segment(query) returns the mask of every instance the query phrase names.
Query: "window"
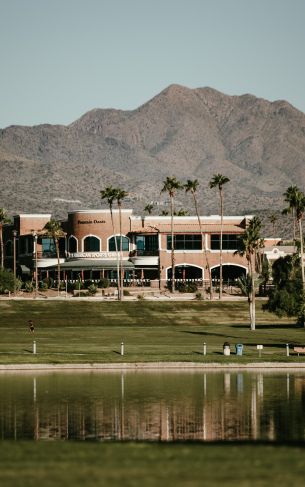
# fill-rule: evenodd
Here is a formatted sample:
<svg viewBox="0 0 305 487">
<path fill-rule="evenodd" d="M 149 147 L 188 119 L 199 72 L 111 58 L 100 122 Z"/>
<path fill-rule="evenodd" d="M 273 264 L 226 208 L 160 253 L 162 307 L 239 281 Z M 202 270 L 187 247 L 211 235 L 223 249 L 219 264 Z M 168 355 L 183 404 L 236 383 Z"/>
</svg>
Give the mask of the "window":
<svg viewBox="0 0 305 487">
<path fill-rule="evenodd" d="M 84 239 L 84 252 L 99 252 L 100 250 L 100 240 L 96 237 L 93 236 L 89 236 Z"/>
<path fill-rule="evenodd" d="M 195 234 L 181 234 L 179 235 L 174 235 L 174 249 L 177 250 L 201 250 L 202 248 L 202 242 L 201 235 Z M 170 250 L 171 248 L 171 235 L 167 235 L 167 249 Z"/>
<path fill-rule="evenodd" d="M 158 249 L 158 239 L 157 235 L 148 235 L 146 236 L 142 235 L 138 235 L 137 237 L 136 235 L 136 244 L 137 250 L 149 252 L 157 251 Z"/>
<path fill-rule="evenodd" d="M 43 256 L 47 256 L 56 255 L 56 248 L 54 240 L 51 238 L 42 238 L 41 240 L 42 252 Z"/>
<path fill-rule="evenodd" d="M 115 236 L 117 237 L 112 237 L 110 238 L 108 243 L 109 251 L 116 251 L 115 238 L 117 242 L 117 250 L 120 250 L 120 241 L 122 238 L 122 250 L 125 251 L 129 251 L 129 240 L 128 238 L 124 236 L 120 237 L 121 236 Z"/>
<path fill-rule="evenodd" d="M 223 250 L 237 250 L 239 247 L 239 235 L 237 234 L 223 234 L 223 239 L 222 237 L 223 242 L 222 246 Z M 220 250 L 220 234 L 212 234 L 211 237 L 211 250 Z"/>
<path fill-rule="evenodd" d="M 70 238 L 69 236 L 68 247 L 68 251 L 71 253 L 76 253 L 77 251 L 77 241 L 75 237 L 71 236 Z"/>
</svg>

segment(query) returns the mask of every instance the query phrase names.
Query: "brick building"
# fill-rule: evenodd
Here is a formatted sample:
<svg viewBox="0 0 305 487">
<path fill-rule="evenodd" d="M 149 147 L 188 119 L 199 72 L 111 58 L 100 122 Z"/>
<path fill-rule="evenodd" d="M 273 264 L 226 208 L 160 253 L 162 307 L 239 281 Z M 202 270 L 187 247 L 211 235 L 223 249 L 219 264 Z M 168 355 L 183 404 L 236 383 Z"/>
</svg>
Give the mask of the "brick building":
<svg viewBox="0 0 305 487">
<path fill-rule="evenodd" d="M 132 209 L 122 209 L 121 229 L 122 237 L 120 237 L 119 210 L 113 210 L 113 225 L 109 209 L 73 211 L 69 213 L 67 220 L 61 223 L 67 237 L 60 240 L 60 257 L 62 276 L 64 280 L 88 279 L 97 280 L 103 277 L 116 281 L 119 260 L 116 248 L 120 249 L 120 242 L 122 238 L 122 257 L 125 285 L 140 284 L 163 288 L 171 277 L 171 216 L 135 216 Z M 220 216 L 214 215 L 200 218 L 206 252 L 204 252 L 197 216 L 174 216 L 175 278 L 182 281 L 208 282 L 207 256 L 211 270 L 213 279 L 217 279 L 219 275 Z M 12 224 L 4 226 L 4 240 L 5 266 L 13 270 L 15 262 L 16 274 L 25 278 L 34 274 L 37 267 L 39 279 L 50 275 L 56 277 L 57 259 L 53 240 L 39 233 L 50 218 L 51 214 L 21 214 L 16 216 Z M 223 220 L 223 281 L 232 281 L 247 271 L 246 259 L 234 254 L 238 244 L 238 238 L 244 231 L 251 216 L 225 216 Z"/>
</svg>

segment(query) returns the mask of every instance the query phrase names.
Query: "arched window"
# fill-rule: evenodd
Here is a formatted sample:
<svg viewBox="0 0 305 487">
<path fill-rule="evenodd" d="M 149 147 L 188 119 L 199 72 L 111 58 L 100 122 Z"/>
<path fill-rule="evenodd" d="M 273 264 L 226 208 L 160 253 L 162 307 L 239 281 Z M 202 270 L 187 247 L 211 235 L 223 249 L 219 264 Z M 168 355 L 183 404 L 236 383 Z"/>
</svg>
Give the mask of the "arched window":
<svg viewBox="0 0 305 487">
<path fill-rule="evenodd" d="M 129 251 L 129 238 L 124 236 L 120 237 L 121 236 L 117 236 L 115 237 L 111 237 L 108 242 L 108 245 L 109 251 L 116 251 L 115 240 L 116 238 L 117 244 L 117 250 L 120 250 L 120 241 L 122 238 L 122 250 L 125 251 Z"/>
<path fill-rule="evenodd" d="M 100 250 L 100 241 L 97 237 L 91 236 L 89 236 L 84 239 L 84 252 L 99 252 Z"/>
<path fill-rule="evenodd" d="M 6 245 L 5 246 L 5 254 L 7 257 L 11 257 L 13 254 L 13 245 L 11 241 L 7 241 Z"/>
<path fill-rule="evenodd" d="M 76 253 L 77 251 L 77 240 L 74 236 L 70 236 L 68 242 L 68 252 L 72 253 Z"/>
</svg>

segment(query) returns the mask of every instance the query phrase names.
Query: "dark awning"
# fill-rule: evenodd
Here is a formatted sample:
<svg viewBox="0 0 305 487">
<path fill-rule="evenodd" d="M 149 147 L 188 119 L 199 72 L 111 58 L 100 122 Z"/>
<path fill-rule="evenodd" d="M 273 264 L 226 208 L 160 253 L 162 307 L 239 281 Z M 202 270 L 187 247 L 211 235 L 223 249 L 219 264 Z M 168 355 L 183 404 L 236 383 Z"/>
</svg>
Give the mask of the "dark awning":
<svg viewBox="0 0 305 487">
<path fill-rule="evenodd" d="M 78 260 L 73 260 L 64 262 L 60 265 L 60 269 L 63 270 L 79 271 L 84 270 L 117 270 L 117 260 L 101 260 L 80 259 Z M 132 262 L 123 260 L 123 270 L 133 270 L 136 268 Z M 57 265 L 48 268 L 56 269 Z"/>
</svg>

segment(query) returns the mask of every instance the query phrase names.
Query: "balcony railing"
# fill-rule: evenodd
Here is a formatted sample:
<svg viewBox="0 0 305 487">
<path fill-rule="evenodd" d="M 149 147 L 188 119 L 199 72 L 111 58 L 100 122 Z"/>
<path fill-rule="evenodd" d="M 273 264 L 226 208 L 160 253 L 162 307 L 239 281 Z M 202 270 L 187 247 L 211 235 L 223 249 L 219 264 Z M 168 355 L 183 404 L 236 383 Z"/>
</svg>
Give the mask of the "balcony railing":
<svg viewBox="0 0 305 487">
<path fill-rule="evenodd" d="M 130 252 L 130 257 L 148 256 L 157 256 L 159 255 L 159 251 L 157 250 L 134 250 Z"/>
</svg>

